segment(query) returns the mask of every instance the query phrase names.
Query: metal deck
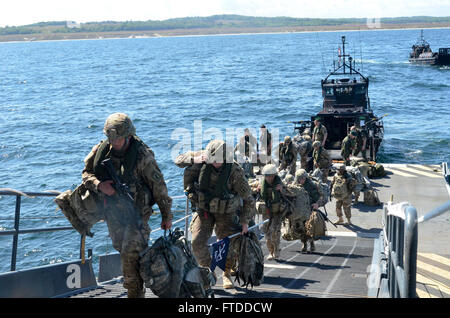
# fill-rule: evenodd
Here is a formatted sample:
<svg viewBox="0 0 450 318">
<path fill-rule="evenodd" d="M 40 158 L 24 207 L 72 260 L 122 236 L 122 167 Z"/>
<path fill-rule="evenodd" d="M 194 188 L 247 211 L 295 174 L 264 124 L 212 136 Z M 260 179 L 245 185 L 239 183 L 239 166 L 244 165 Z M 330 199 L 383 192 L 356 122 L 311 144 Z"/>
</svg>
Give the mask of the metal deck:
<svg viewBox="0 0 450 318">
<path fill-rule="evenodd" d="M 222 288 L 222 270 L 216 269 L 218 281 L 214 289 L 216 298 L 286 298 L 313 297 L 364 298 L 368 297 L 368 277 L 372 260 L 375 239 L 381 230 L 382 214 L 382 207 L 371 207 L 364 205 L 362 192 L 359 201 L 352 205 L 352 224 L 334 226 L 327 222 L 328 237 L 316 242 L 316 252 L 311 254 L 300 253 L 302 245 L 299 241 L 287 242 L 282 239 L 280 260 L 265 261 L 264 281 L 261 285 L 247 289 L 240 287 L 235 281 L 235 288 L 226 290 Z M 435 207 L 448 201 L 450 193 L 447 192 L 444 179 L 439 165 L 418 165 L 384 164 L 388 176 L 378 179 L 371 179 L 372 185 L 377 189 L 380 200 L 385 203 L 393 196 L 394 202 L 408 201 L 416 207 L 420 217 Z M 429 297 L 450 298 L 450 217 L 443 215 L 427 223 L 420 224 L 417 270 L 417 293 L 419 297 Z M 126 297 L 126 291 L 122 286 L 122 281 L 118 279 L 103 284 L 93 290 L 76 294 L 70 297 L 109 297 Z M 330 219 L 336 222 L 335 204 L 334 200 L 325 206 Z M 147 288 L 146 298 L 156 297 Z M 263 238 L 262 243 L 264 254 L 268 252 Z"/>
</svg>

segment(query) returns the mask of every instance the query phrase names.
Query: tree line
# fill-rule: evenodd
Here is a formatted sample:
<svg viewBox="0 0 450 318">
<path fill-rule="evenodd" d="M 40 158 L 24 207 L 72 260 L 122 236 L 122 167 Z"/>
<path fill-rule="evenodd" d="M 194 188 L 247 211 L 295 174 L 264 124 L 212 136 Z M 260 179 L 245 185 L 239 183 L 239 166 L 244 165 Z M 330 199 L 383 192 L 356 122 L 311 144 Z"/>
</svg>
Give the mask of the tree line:
<svg viewBox="0 0 450 318">
<path fill-rule="evenodd" d="M 123 22 L 111 21 L 80 23 L 77 27 L 69 27 L 66 21 L 61 21 L 41 22 L 33 24 L 21 26 L 7 26 L 0 29 L 0 35 L 25 34 L 50 33 L 104 32 L 119 31 L 142 31 L 201 28 L 249 28 L 282 27 L 329 26 L 335 26 L 351 24 L 358 25 L 362 25 L 366 24 L 366 18 L 352 18 L 330 19 L 278 17 L 253 17 L 237 15 L 216 15 L 207 17 L 190 17 L 161 20 L 135 21 L 127 21 Z M 450 23 L 450 17 L 438 17 L 419 16 L 415 17 L 381 18 L 381 24 L 401 24 L 424 23 Z"/>
</svg>

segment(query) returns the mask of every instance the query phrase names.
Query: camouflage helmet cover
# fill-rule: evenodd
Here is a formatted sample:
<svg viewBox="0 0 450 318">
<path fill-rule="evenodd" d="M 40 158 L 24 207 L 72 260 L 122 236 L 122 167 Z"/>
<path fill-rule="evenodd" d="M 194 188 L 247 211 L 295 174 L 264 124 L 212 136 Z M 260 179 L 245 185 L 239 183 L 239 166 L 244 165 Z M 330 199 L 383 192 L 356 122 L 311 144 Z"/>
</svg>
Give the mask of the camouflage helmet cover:
<svg viewBox="0 0 450 318">
<path fill-rule="evenodd" d="M 106 136 L 110 139 L 114 139 L 123 137 L 127 137 L 135 134 L 135 128 L 130 118 L 126 114 L 122 113 L 116 113 L 109 115 L 105 122 L 103 131 Z"/>
<path fill-rule="evenodd" d="M 273 175 L 277 174 L 277 169 L 275 165 L 273 164 L 266 164 L 262 170 L 262 174 L 265 175 Z"/>
<path fill-rule="evenodd" d="M 295 179 L 298 180 L 300 178 L 306 178 L 308 175 L 305 169 L 298 169 L 295 173 Z"/>
<path fill-rule="evenodd" d="M 232 162 L 233 155 L 232 154 L 228 148 L 226 143 L 222 140 L 211 140 L 208 144 L 205 150 L 206 150 L 207 163 L 212 163 L 214 162 L 219 163 Z"/>
</svg>

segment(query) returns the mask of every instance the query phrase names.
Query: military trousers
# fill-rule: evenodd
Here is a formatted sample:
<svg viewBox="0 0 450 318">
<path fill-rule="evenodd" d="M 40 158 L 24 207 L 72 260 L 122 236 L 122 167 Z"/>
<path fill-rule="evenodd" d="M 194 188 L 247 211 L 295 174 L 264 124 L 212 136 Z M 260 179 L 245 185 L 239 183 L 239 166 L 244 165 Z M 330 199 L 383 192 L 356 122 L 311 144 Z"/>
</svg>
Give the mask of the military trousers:
<svg viewBox="0 0 450 318">
<path fill-rule="evenodd" d="M 150 214 L 142 216 L 140 220 L 134 220 L 126 218 L 118 218 L 117 215 L 126 213 L 121 209 L 120 205 L 109 206 L 105 207 L 105 217 L 111 239 L 113 246 L 120 254 L 122 269 L 124 280 L 123 286 L 128 290 L 128 297 L 141 296 L 144 288 L 143 281 L 140 275 L 139 254 L 142 251 L 148 246 L 148 240 L 150 232 L 150 228 L 148 222 Z"/>
<path fill-rule="evenodd" d="M 336 213 L 339 218 L 341 218 L 343 215 L 342 210 L 343 208 L 346 218 L 351 218 L 351 209 L 352 197 L 351 193 L 342 199 L 336 199 Z"/>
<path fill-rule="evenodd" d="M 190 225 L 190 229 L 192 234 L 192 246 L 193 254 L 200 266 L 206 267 L 210 267 L 211 261 L 211 255 L 209 251 L 208 242 L 214 231 L 218 240 L 222 239 L 226 237 L 241 231 L 241 227 L 238 222 L 238 217 L 236 213 L 222 214 L 212 214 L 207 211 L 199 209 L 197 213 L 193 218 Z M 238 236 L 234 236 L 230 241 L 230 245 L 227 257 L 226 267 L 230 270 L 233 263 L 234 254 L 234 244 Z"/>
<path fill-rule="evenodd" d="M 263 227 L 263 231 L 265 235 L 266 239 L 266 244 L 270 254 L 277 254 L 280 250 L 279 246 L 280 246 L 281 233 L 282 221 L 283 221 L 282 214 L 280 210 L 280 202 L 270 209 L 266 208 L 263 214 L 263 220 L 269 220 Z"/>
</svg>

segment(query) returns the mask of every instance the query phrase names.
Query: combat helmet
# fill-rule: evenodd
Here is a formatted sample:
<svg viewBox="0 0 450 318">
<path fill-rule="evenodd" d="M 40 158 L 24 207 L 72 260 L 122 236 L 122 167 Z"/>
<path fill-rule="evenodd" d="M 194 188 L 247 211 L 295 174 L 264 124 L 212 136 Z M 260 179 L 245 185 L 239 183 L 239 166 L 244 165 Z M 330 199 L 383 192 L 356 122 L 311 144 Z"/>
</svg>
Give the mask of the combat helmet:
<svg viewBox="0 0 450 318">
<path fill-rule="evenodd" d="M 212 162 L 223 163 L 230 162 L 230 157 L 232 161 L 232 157 L 233 158 L 232 154 L 228 148 L 226 143 L 222 140 L 211 140 L 208 144 L 205 150 L 206 152 L 206 159 L 207 163 L 214 163 Z"/>
<path fill-rule="evenodd" d="M 106 136 L 110 139 L 115 139 L 123 137 L 127 137 L 136 133 L 135 128 L 130 118 L 126 114 L 122 113 L 116 113 L 109 115 L 105 122 L 103 131 Z"/>
<path fill-rule="evenodd" d="M 275 165 L 273 164 L 266 164 L 262 170 L 262 174 L 265 175 L 273 175 L 277 174 L 277 169 Z"/>
<path fill-rule="evenodd" d="M 292 141 L 290 136 L 285 136 L 284 141 L 286 143 L 290 143 Z"/>
<path fill-rule="evenodd" d="M 301 178 L 307 178 L 308 176 L 308 174 L 305 169 L 298 169 L 295 173 L 295 180 L 297 181 Z"/>
</svg>

